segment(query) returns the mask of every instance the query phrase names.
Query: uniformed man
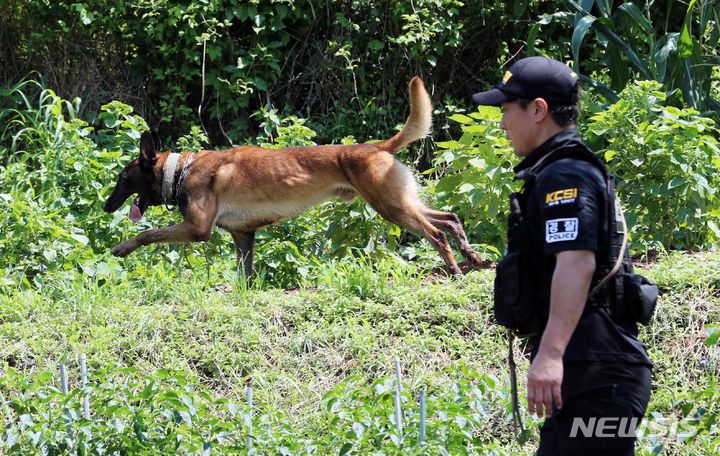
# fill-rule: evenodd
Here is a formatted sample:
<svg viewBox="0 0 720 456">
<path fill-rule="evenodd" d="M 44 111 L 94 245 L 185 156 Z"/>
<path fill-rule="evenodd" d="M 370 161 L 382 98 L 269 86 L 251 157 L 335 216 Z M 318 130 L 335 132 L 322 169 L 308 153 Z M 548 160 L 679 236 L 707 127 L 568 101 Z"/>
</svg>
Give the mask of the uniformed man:
<svg viewBox="0 0 720 456">
<path fill-rule="evenodd" d="M 541 429 L 538 455 L 631 455 L 634 451 L 634 430 L 645 411 L 649 400 L 652 365 L 643 346 L 638 340 L 637 319 L 623 310 L 623 291 L 616 278 L 623 274 L 632 272 L 626 247 L 627 238 L 621 209 L 617 206 L 612 179 L 604 165 L 584 144 L 575 127 L 578 114 L 578 75 L 564 63 L 543 57 L 528 57 L 513 64 L 495 89 L 475 94 L 473 100 L 476 104 L 502 107 L 502 125 L 515 152 L 523 161 L 514 169 L 525 182 L 522 193 L 514 195 L 508 236 L 510 253 L 516 252 L 515 264 L 500 264 L 496 281 L 496 315 L 500 324 L 506 324 L 507 310 L 518 319 L 514 327 L 536 332 L 530 338 L 532 352 L 527 381 L 528 412 L 547 417 Z"/>
</svg>

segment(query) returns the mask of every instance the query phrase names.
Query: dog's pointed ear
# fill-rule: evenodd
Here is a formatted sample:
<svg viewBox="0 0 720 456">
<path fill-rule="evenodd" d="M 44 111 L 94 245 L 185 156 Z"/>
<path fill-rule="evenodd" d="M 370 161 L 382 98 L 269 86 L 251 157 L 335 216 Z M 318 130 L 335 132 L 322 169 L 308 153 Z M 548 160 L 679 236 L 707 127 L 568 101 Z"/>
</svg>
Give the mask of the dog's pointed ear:
<svg viewBox="0 0 720 456">
<path fill-rule="evenodd" d="M 139 157 L 141 166 L 146 169 L 152 169 L 157 161 L 157 152 L 159 152 L 161 147 L 161 142 L 158 134 L 156 133 L 145 132 L 141 137 L 140 142 L 140 157 Z"/>
</svg>

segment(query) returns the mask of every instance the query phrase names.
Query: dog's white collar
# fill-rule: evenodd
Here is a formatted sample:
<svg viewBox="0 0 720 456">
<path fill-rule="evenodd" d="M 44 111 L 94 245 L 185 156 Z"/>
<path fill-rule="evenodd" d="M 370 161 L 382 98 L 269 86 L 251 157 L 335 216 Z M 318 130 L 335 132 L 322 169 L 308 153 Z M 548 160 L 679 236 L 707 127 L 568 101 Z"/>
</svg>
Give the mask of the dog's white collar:
<svg viewBox="0 0 720 456">
<path fill-rule="evenodd" d="M 173 195 L 173 191 L 175 180 L 175 175 L 181 154 L 171 152 L 166 159 L 163 168 L 163 178 L 161 191 L 163 200 L 166 204 L 170 203 Z"/>
</svg>

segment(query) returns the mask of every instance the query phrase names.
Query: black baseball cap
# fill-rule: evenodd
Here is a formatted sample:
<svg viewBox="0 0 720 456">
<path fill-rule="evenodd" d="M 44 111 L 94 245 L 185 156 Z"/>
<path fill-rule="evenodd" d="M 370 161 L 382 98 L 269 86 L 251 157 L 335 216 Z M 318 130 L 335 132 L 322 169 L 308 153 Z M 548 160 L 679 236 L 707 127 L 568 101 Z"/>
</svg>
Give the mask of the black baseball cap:
<svg viewBox="0 0 720 456">
<path fill-rule="evenodd" d="M 578 75 L 569 67 L 563 63 L 549 58 L 535 56 L 521 59 L 512 65 L 496 88 L 488 91 L 477 93 L 472 96 L 473 102 L 480 105 L 499 106 L 508 101 L 512 101 L 519 98 L 527 99 L 544 98 L 549 104 L 562 105 L 570 105 L 577 102 Z"/>
</svg>

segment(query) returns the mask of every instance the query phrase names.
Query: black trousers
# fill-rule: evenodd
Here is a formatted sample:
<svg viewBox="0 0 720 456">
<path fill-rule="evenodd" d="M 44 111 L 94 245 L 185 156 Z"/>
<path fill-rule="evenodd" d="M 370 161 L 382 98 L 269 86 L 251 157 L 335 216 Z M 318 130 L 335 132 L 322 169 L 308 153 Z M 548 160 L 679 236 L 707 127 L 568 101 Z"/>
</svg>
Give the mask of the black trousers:
<svg viewBox="0 0 720 456">
<path fill-rule="evenodd" d="M 563 408 L 546 419 L 540 430 L 540 443 L 536 456 L 564 456 L 568 455 L 589 456 L 620 456 L 633 455 L 636 438 L 633 431 L 640 423 L 649 401 L 652 372 L 649 366 L 637 364 L 601 363 L 577 363 L 565 367 L 562 386 Z"/>
</svg>

